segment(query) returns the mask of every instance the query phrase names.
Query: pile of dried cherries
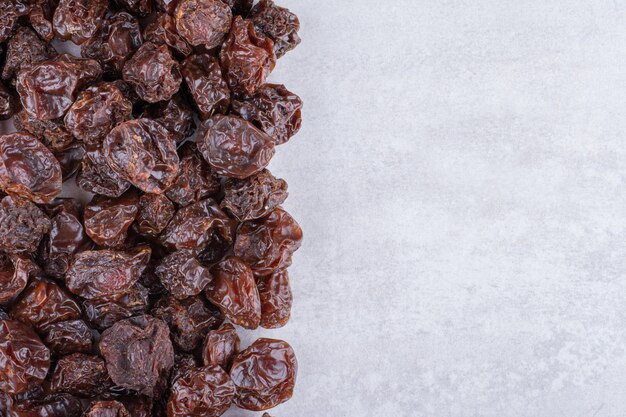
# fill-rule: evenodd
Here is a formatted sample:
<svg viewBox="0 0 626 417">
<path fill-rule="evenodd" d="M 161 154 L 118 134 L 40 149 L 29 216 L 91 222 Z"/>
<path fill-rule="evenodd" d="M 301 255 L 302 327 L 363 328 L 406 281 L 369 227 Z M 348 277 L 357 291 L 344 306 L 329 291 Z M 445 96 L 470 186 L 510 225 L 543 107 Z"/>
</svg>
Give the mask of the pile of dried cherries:
<svg viewBox="0 0 626 417">
<path fill-rule="evenodd" d="M 0 417 L 151 417 L 220 416 L 231 407 L 262 412 L 292 398 L 298 365 L 292 346 L 281 340 L 260 338 L 243 350 L 238 334 L 241 329 L 280 328 L 289 320 L 292 298 L 287 269 L 302 240 L 302 229 L 281 206 L 287 196 L 287 184 L 266 169 L 278 146 L 288 141 L 300 129 L 302 101 L 282 85 L 265 83 L 277 60 L 300 43 L 298 17 L 268 0 L 0 0 L 0 120 L 12 119 L 15 131 L 0 136 Z M 89 203 L 60 195 L 70 195 L 77 184 Z M 80 57 L 59 51 L 80 50 Z"/>
</svg>

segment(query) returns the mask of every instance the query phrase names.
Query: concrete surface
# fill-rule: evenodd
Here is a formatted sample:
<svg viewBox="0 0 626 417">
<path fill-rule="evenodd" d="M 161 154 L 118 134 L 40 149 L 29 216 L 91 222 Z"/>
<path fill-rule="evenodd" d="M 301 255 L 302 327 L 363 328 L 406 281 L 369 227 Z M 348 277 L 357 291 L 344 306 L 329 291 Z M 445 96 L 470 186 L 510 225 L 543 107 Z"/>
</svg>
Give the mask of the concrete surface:
<svg viewBox="0 0 626 417">
<path fill-rule="evenodd" d="M 301 18 L 303 45 L 280 60 L 271 80 L 282 83 L 305 99 L 305 119 L 301 134 L 279 149 L 270 169 L 291 184 L 287 208 L 305 229 L 306 239 L 291 268 L 295 302 L 292 321 L 283 329 L 245 335 L 246 344 L 259 335 L 287 339 L 296 349 L 301 369 L 295 398 L 270 412 L 275 417 L 626 417 L 626 194 L 623 187 L 626 174 L 626 0 L 392 0 L 283 0 Z M 229 417 L 261 414 L 230 410 Z"/>
</svg>

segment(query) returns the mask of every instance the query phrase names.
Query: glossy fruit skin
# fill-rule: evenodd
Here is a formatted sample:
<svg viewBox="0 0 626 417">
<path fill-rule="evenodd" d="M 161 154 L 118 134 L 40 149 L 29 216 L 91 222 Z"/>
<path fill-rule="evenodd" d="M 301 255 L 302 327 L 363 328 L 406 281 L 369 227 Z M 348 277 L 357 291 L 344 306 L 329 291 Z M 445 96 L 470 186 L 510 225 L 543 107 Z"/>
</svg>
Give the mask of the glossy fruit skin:
<svg viewBox="0 0 626 417">
<path fill-rule="evenodd" d="M 16 401 L 11 410 L 10 417 L 72 417 L 82 415 L 83 408 L 80 400 L 69 394 L 62 393 L 47 395 L 41 399 Z"/>
<path fill-rule="evenodd" d="M 28 15 L 31 25 L 40 37 L 48 42 L 52 40 L 54 36 L 52 20 L 54 11 L 57 5 L 56 0 L 31 0 L 30 3 L 31 8 Z"/>
<path fill-rule="evenodd" d="M 18 111 L 19 107 L 19 102 L 13 92 L 0 81 L 0 120 L 6 120 L 10 118 Z"/>
<path fill-rule="evenodd" d="M 186 372 L 173 383 L 168 404 L 168 417 L 179 417 L 196 416 L 217 417 L 221 415 L 228 409 L 232 402 L 235 394 L 235 387 L 228 375 L 218 366 L 206 366 L 208 367 L 190 369 Z"/>
<path fill-rule="evenodd" d="M 160 279 L 162 284 L 175 298 L 182 299 L 200 294 L 212 279 L 210 271 L 198 262 L 192 251 L 181 250 L 166 256 L 155 269 L 155 273 Z"/>
<path fill-rule="evenodd" d="M 166 323 L 150 316 L 138 316 L 118 322 L 103 332 L 100 342 L 100 350 L 106 361 L 108 372 L 114 383 L 122 387 L 134 390 L 144 395 L 151 397 L 158 396 L 162 391 L 172 368 L 174 364 L 174 351 L 169 336 L 169 329 Z"/>
<path fill-rule="evenodd" d="M 152 12 L 153 8 L 152 4 L 152 0 L 114 0 L 117 4 L 135 15 L 143 17 L 148 16 Z"/>
<path fill-rule="evenodd" d="M 132 190 L 117 198 L 111 198 L 103 196 L 95 196 L 89 204 L 85 207 L 84 216 L 84 224 L 87 235 L 97 244 L 101 246 L 114 248 L 122 246 L 127 236 L 127 232 L 135 220 L 139 211 L 139 197 L 137 193 Z"/>
<path fill-rule="evenodd" d="M 62 177 L 64 182 L 73 177 L 77 172 L 86 153 L 84 145 L 82 143 L 75 141 L 67 149 L 58 152 L 54 152 L 54 157 L 58 160 L 61 167 Z"/>
<path fill-rule="evenodd" d="M 109 379 L 104 360 L 98 356 L 75 353 L 59 359 L 52 375 L 51 384 L 51 390 L 54 392 L 63 392 L 82 397 L 97 397 L 105 393 L 112 385 L 112 381 Z"/>
<path fill-rule="evenodd" d="M 228 241 L 232 241 L 234 232 L 235 222 L 223 213 L 213 199 L 206 199 L 179 209 L 163 232 L 160 237 L 160 242 L 167 248 L 171 250 L 186 250 L 197 252 L 203 249 L 205 245 L 209 243 L 213 234 L 218 234 Z"/>
<path fill-rule="evenodd" d="M 76 179 L 77 185 L 85 191 L 103 195 L 110 197 L 119 197 L 130 188 L 131 184 L 111 168 L 101 147 L 87 147 L 85 156 L 82 161 Z"/>
<path fill-rule="evenodd" d="M 10 394 L 17 394 L 25 392 L 31 384 L 39 384 L 44 380 L 50 366 L 50 352 L 33 330 L 26 325 L 14 320 L 0 320 L 0 361 L 3 365 L 0 369 L 0 390 Z"/>
<path fill-rule="evenodd" d="M 124 405 L 120 402 L 116 401 L 96 401 L 91 404 L 89 408 L 82 417 L 131 417 L 128 411 Z"/>
<path fill-rule="evenodd" d="M 170 15 L 173 15 L 179 2 L 179 0 L 155 0 L 156 8 L 160 11 L 164 12 Z"/>
<path fill-rule="evenodd" d="M 92 325 L 101 330 L 107 329 L 117 322 L 131 317 L 145 314 L 148 310 L 149 306 L 149 294 L 147 289 L 139 283 L 135 283 L 129 290 L 123 293 L 102 297 L 95 299 L 82 299 L 81 303 L 84 311 L 85 317 Z"/>
<path fill-rule="evenodd" d="M 43 120 L 37 118 L 25 110 L 21 110 L 16 115 L 13 120 L 15 126 L 18 131 L 27 132 L 34 136 L 40 141 L 54 154 L 67 150 L 75 143 L 75 139 L 71 133 L 67 130 L 63 122 L 63 119 Z"/>
<path fill-rule="evenodd" d="M 16 255 L 10 256 L 0 252 L 0 304 L 5 304 L 16 298 L 26 287 L 30 275 L 37 271 L 36 265 L 29 259 L 25 257 Z"/>
<path fill-rule="evenodd" d="M 22 0 L 4 0 L 0 5 L 0 43 L 5 42 L 10 37 L 19 18 L 28 14 L 30 9 L 27 3 Z"/>
<path fill-rule="evenodd" d="M 232 10 L 234 15 L 239 15 L 245 17 L 248 15 L 252 8 L 253 4 L 253 0 L 224 0 L 223 2 L 230 6 Z"/>
<path fill-rule="evenodd" d="M 166 194 L 169 199 L 180 206 L 186 206 L 193 203 L 214 195 L 218 193 L 220 189 L 220 180 L 218 176 L 214 174 L 211 168 L 198 151 L 196 145 L 191 142 L 186 142 L 178 150 L 180 159 L 179 170 L 177 177 L 171 186 L 167 189 Z"/>
<path fill-rule="evenodd" d="M 233 116 L 217 115 L 203 122 L 198 142 L 198 148 L 215 173 L 232 178 L 243 179 L 262 171 L 269 163 L 275 152 L 273 139 L 243 119 Z"/>
<path fill-rule="evenodd" d="M 157 45 L 167 45 L 179 54 L 185 56 L 190 55 L 193 51 L 192 47 L 183 36 L 181 36 L 176 28 L 176 22 L 174 18 L 168 14 L 164 13 L 160 13 L 155 20 L 146 27 L 144 31 L 144 38 L 146 42 L 151 42 Z"/>
<path fill-rule="evenodd" d="M 26 26 L 22 26 L 17 29 L 15 34 L 8 42 L 5 63 L 1 75 L 3 80 L 13 80 L 21 70 L 31 65 L 51 58 L 55 56 L 56 52 L 52 46 L 39 38 L 35 32 Z"/>
<path fill-rule="evenodd" d="M 78 304 L 66 290 L 53 281 L 45 279 L 39 279 L 31 282 L 11 308 L 10 313 L 12 318 L 30 326 L 43 333 L 51 324 L 68 320 L 76 320 L 81 318 L 81 310 Z"/>
<path fill-rule="evenodd" d="M 290 399 L 293 393 L 297 374 L 297 362 L 294 351 L 288 343 L 278 340 L 262 338 L 256 341 L 246 349 L 235 356 L 230 373 L 231 378 L 236 387 L 236 394 L 234 402 L 240 408 L 256 411 L 262 411 L 276 406 Z"/>
<path fill-rule="evenodd" d="M 202 342 L 204 336 L 208 330 L 217 328 L 223 322 L 223 318 L 219 311 L 205 302 L 202 297 L 192 297 L 182 300 L 169 296 L 165 297 L 158 301 L 152 311 L 152 315 L 165 321 L 170 327 L 172 341 L 178 348 L 184 352 L 193 352 Z"/>
<path fill-rule="evenodd" d="M 126 98 L 116 83 L 102 83 L 83 90 L 79 95 L 66 114 L 64 120 L 65 126 L 74 137 L 88 145 L 99 145 L 112 129 L 122 122 L 132 118 L 132 102 Z"/>
<path fill-rule="evenodd" d="M 142 114 L 142 117 L 150 118 L 158 122 L 162 125 L 169 131 L 170 135 L 177 143 L 182 141 L 192 135 L 195 129 L 194 113 L 189 105 L 180 94 L 175 94 L 170 101 L 160 102 L 147 107 Z"/>
<path fill-rule="evenodd" d="M 93 346 L 93 339 L 94 335 L 92 329 L 82 320 L 67 320 L 48 325 L 43 333 L 43 343 L 50 349 L 52 353 L 59 356 L 66 355 L 73 353 L 91 353 Z"/>
<path fill-rule="evenodd" d="M 259 296 L 252 269 L 237 257 L 228 257 L 212 268 L 213 282 L 207 287 L 206 294 L 208 299 L 221 310 L 224 315 L 233 323 L 249 329 L 255 329 L 259 326 L 261 318 L 261 306 Z"/>
<path fill-rule="evenodd" d="M 135 223 L 135 230 L 143 236 L 156 237 L 163 231 L 174 215 L 176 210 L 173 203 L 163 194 L 143 194 L 139 200 L 139 209 Z"/>
<path fill-rule="evenodd" d="M 273 138 L 276 145 L 284 144 L 294 135 L 300 130 L 302 120 L 301 111 L 303 104 L 301 99 L 295 94 L 286 89 L 284 85 L 272 84 L 263 84 L 251 97 L 240 100 L 234 100 L 232 106 L 233 113 L 250 122 Z"/>
<path fill-rule="evenodd" d="M 173 183 L 177 176 L 179 159 L 176 149 L 175 141 L 171 137 L 168 131 L 159 122 L 144 118 L 140 119 L 130 120 L 120 124 L 111 131 L 104 141 L 103 152 L 110 167 L 123 178 L 145 192 L 158 194 L 162 193 Z"/>
<path fill-rule="evenodd" d="M 250 18 L 254 23 L 255 27 L 274 41 L 274 51 L 278 59 L 286 53 L 294 49 L 300 44 L 301 40 L 298 34 L 300 23 L 298 17 L 287 9 L 276 5 L 272 0 L 261 0 L 252 10 L 250 14 Z"/>
<path fill-rule="evenodd" d="M 288 267 L 291 263 L 291 255 L 300 247 L 303 237 L 302 230 L 296 221 L 284 210 L 277 208 L 264 218 L 243 223 L 237 233 L 234 249 L 235 255 L 239 257 L 250 266 L 256 275 L 261 276 L 267 275 L 279 269 Z"/>
<path fill-rule="evenodd" d="M 59 163 L 52 153 L 40 142 L 33 136 L 27 133 L 14 133 L 0 136 L 0 187 L 7 193 L 26 198 L 36 203 L 43 204 L 50 202 L 60 194 L 62 185 L 62 175 Z"/>
<path fill-rule="evenodd" d="M 190 45 L 195 46 L 204 45 L 207 49 L 211 49 L 221 45 L 230 29 L 232 17 L 232 11 L 228 6 L 219 0 L 179 0 L 175 13 L 176 27 L 179 34 L 185 38 Z"/>
<path fill-rule="evenodd" d="M 178 90 L 182 81 L 179 64 L 173 57 L 167 45 L 157 45 L 151 42 L 145 42 L 125 64 L 122 73 L 123 79 L 134 87 L 135 91 L 140 98 L 150 103 L 155 103 L 160 101 L 169 100 Z"/>
<path fill-rule="evenodd" d="M 235 179 L 227 179 L 224 184 L 224 197 L 221 203 L 220 207 L 236 218 L 241 222 L 245 221 L 258 219 L 267 215 L 286 200 L 288 194 L 286 181 L 281 179 L 277 179 L 266 169 L 256 174 L 243 180 Z"/>
<path fill-rule="evenodd" d="M 14 254 L 28 252 L 32 253 L 36 250 L 43 237 L 51 228 L 51 222 L 44 212 L 31 202 L 17 197 L 5 196 L 0 202 L 0 250 Z"/>
<path fill-rule="evenodd" d="M 108 0 L 59 0 L 59 4 L 55 11 L 53 19 L 53 27 L 55 35 L 60 38 L 66 40 L 70 40 L 79 45 L 84 43 L 95 35 L 99 28 L 103 25 L 105 14 L 108 9 Z"/>
<path fill-rule="evenodd" d="M 218 59 L 206 53 L 188 56 L 183 63 L 182 69 L 182 73 L 188 89 L 194 101 L 195 106 L 198 110 L 202 119 L 206 119 L 217 113 L 225 114 L 229 108 L 230 102 L 230 91 L 227 84 L 222 75 Z"/>
<path fill-rule="evenodd" d="M 209 331 L 206 336 L 203 345 L 203 362 L 205 366 L 214 365 L 219 366 L 227 372 L 230 370 L 234 356 L 239 352 L 240 340 L 233 325 L 229 323 L 225 323 L 218 329 Z"/>
<path fill-rule="evenodd" d="M 78 90 L 87 84 L 96 80 L 102 75 L 102 69 L 96 60 L 77 58 L 67 54 L 63 54 L 56 57 L 33 65 L 25 69 L 18 74 L 16 86 L 23 106 L 30 113 L 38 119 L 49 120 L 61 118 L 71 106 L 75 99 Z"/>
<path fill-rule="evenodd" d="M 261 320 L 260 325 L 265 328 L 272 329 L 283 327 L 290 319 L 293 298 L 289 280 L 289 276 L 287 270 L 279 270 L 271 274 L 257 279 L 257 285 L 259 293 L 261 305 Z"/>
<path fill-rule="evenodd" d="M 69 268 L 69 265 L 74 255 L 79 252 L 90 248 L 92 244 L 83 227 L 80 204 L 72 199 L 63 199 L 55 199 L 46 209 L 51 217 L 51 229 L 42 242 L 39 249 L 40 257 L 42 261 L 44 271 L 48 276 L 56 278 L 62 278 L 66 273 Z"/>
<path fill-rule="evenodd" d="M 65 278 L 67 288 L 73 293 L 87 299 L 94 299 L 112 296 L 128 292 L 136 282 L 149 261 L 151 251 L 150 247 L 138 247 L 129 252 L 125 252 L 109 250 L 85 251 L 76 255 Z"/>
<path fill-rule="evenodd" d="M 125 63 L 141 45 L 143 42 L 141 27 L 137 18 L 125 12 L 119 12 L 108 17 L 106 21 L 93 37 L 88 40 L 82 45 L 81 54 L 83 57 L 97 60 L 103 66 L 105 73 L 116 75 L 120 74 Z"/>
<path fill-rule="evenodd" d="M 231 30 L 220 52 L 220 62 L 231 90 L 237 94 L 243 94 L 252 95 L 260 85 L 264 83 L 270 73 L 275 68 L 276 57 L 273 50 L 274 46 L 272 41 L 260 32 L 256 31 L 252 21 L 243 19 L 239 16 L 235 16 Z"/>
</svg>

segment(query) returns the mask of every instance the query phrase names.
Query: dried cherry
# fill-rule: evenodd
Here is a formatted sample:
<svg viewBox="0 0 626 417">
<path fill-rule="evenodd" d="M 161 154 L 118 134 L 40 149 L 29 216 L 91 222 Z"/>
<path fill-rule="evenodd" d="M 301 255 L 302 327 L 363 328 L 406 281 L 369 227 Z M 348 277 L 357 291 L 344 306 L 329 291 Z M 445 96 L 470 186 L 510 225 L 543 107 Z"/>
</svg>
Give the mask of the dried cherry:
<svg viewBox="0 0 626 417">
<path fill-rule="evenodd" d="M 153 9 L 152 4 L 152 0 L 115 0 L 116 3 L 125 9 L 134 14 L 143 17 L 147 16 L 151 13 Z"/>
<path fill-rule="evenodd" d="M 111 198 L 103 196 L 95 196 L 85 208 L 84 215 L 84 224 L 87 235 L 98 245 L 108 247 L 120 247 L 126 239 L 128 230 L 135 220 L 139 210 L 139 196 L 132 190 L 119 197 L 115 198 Z"/>
<path fill-rule="evenodd" d="M 73 417 L 82 415 L 83 408 L 80 400 L 69 394 L 62 393 L 47 395 L 41 399 L 16 401 L 11 410 L 10 417 Z"/>
<path fill-rule="evenodd" d="M 294 351 L 288 343 L 278 340 L 261 338 L 256 341 L 246 349 L 235 356 L 230 373 L 231 378 L 236 387 L 236 394 L 234 402 L 237 406 L 248 410 L 261 411 L 271 408 L 288 400 L 292 396 L 297 374 L 297 362 Z"/>
<path fill-rule="evenodd" d="M 16 197 L 6 196 L 0 202 L 0 249 L 9 253 L 34 252 L 37 248 L 44 235 L 51 229 L 51 222 L 44 212 L 31 202 Z"/>
<path fill-rule="evenodd" d="M 190 369 L 173 382 L 168 403 L 168 417 L 179 417 L 196 416 L 217 417 L 221 415 L 228 409 L 232 402 L 235 394 L 235 386 L 225 371 L 218 366 L 205 366 L 207 367 Z"/>
<path fill-rule="evenodd" d="M 8 89 L 1 81 L 0 83 L 0 120 L 6 120 L 10 118 L 18 111 L 19 107 L 19 102 L 13 92 Z"/>
<path fill-rule="evenodd" d="M 203 344 L 203 362 L 205 366 L 214 365 L 218 365 L 228 372 L 229 371 L 234 357 L 239 351 L 240 340 L 233 325 L 229 323 L 225 323 L 218 329 L 209 331 L 207 334 Z"/>
<path fill-rule="evenodd" d="M 92 403 L 87 411 L 83 415 L 83 417 L 131 417 L 128 411 L 124 405 L 120 402 L 116 401 L 97 401 Z"/>
<path fill-rule="evenodd" d="M 94 334 L 92 329 L 82 320 L 68 320 L 51 324 L 47 326 L 44 332 L 43 341 L 46 346 L 50 349 L 53 354 L 60 355 L 65 355 L 73 353 L 91 353 L 93 346 L 93 340 Z"/>
<path fill-rule="evenodd" d="M 196 145 L 191 142 L 185 142 L 179 149 L 180 162 L 178 175 L 174 182 L 166 192 L 167 197 L 172 201 L 181 206 L 185 206 L 216 194 L 220 189 L 220 179 L 212 172 L 211 168 L 198 151 Z"/>
<path fill-rule="evenodd" d="M 25 324 L 12 320 L 0 320 L 0 361 L 2 365 L 0 369 L 0 390 L 10 394 L 17 394 L 27 391 L 32 384 L 38 384 L 42 383 L 48 372 L 50 365 L 50 352 L 33 330 Z"/>
<path fill-rule="evenodd" d="M 196 258 L 193 252 L 180 250 L 165 257 L 156 268 L 155 272 L 162 284 L 175 298 L 182 299 L 200 294 L 213 278 L 208 269 L 201 264 Z"/>
<path fill-rule="evenodd" d="M 114 383 L 122 387 L 133 390 L 150 397 L 158 397 L 163 391 L 171 370 L 174 364 L 174 351 L 169 336 L 169 329 L 166 323 L 150 316 L 144 315 L 120 321 L 103 332 L 100 342 L 100 350 L 106 362 L 109 374 Z"/>
<path fill-rule="evenodd" d="M 261 305 L 261 319 L 260 326 L 270 329 L 283 327 L 289 320 L 291 313 L 291 308 L 293 299 L 290 285 L 288 272 L 285 270 L 280 270 L 266 276 L 261 277 L 257 280 L 257 284 Z"/>
<path fill-rule="evenodd" d="M 237 233 L 234 249 L 235 254 L 250 266 L 256 275 L 262 276 L 269 274 L 278 269 L 285 268 L 291 264 L 291 255 L 300 247 L 302 239 L 302 230 L 296 221 L 284 210 L 277 208 L 264 218 L 243 223 Z"/>
<path fill-rule="evenodd" d="M 110 327 L 118 321 L 147 313 L 149 302 L 149 294 L 147 289 L 139 283 L 135 283 L 127 292 L 99 298 L 95 299 L 83 299 L 81 303 L 84 310 L 86 319 L 92 324 L 100 329 L 105 329 Z"/>
<path fill-rule="evenodd" d="M 11 256 L 0 252 L 0 304 L 5 304 L 16 298 L 26 287 L 30 275 L 37 271 L 37 266 L 29 259 L 25 257 L 16 255 Z"/>
<path fill-rule="evenodd" d="M 62 175 L 59 163 L 52 153 L 32 135 L 25 133 L 14 133 L 0 136 L 0 186 L 5 192 L 27 198 L 36 203 L 48 203 L 60 194 L 62 185 Z"/>
<path fill-rule="evenodd" d="M 157 45 L 166 45 L 170 47 L 175 51 L 184 56 L 190 55 L 192 52 L 192 47 L 179 33 L 176 27 L 176 22 L 174 18 L 168 14 L 162 13 L 157 15 L 156 19 L 145 28 L 144 33 L 144 38 L 146 42 L 151 42 Z"/>
<path fill-rule="evenodd" d="M 59 3 L 54 13 L 53 20 L 53 27 L 55 35 L 61 39 L 68 40 L 80 45 L 92 38 L 103 24 L 105 15 L 108 9 L 108 0 L 59 0 Z"/>
<path fill-rule="evenodd" d="M 13 120 L 15 126 L 18 131 L 25 131 L 36 137 L 39 140 L 52 152 L 56 155 L 56 153 L 65 151 L 71 147 L 74 142 L 74 136 L 66 129 L 62 118 L 50 120 L 41 120 L 31 114 L 25 110 L 18 112 Z"/>
<path fill-rule="evenodd" d="M 298 34 L 300 23 L 298 17 L 287 9 L 276 5 L 272 0 L 261 0 L 251 11 L 250 18 L 254 23 L 255 27 L 274 41 L 274 51 L 278 59 L 286 53 L 299 45 L 301 40 Z"/>
<path fill-rule="evenodd" d="M 38 37 L 36 33 L 26 26 L 22 26 L 17 29 L 15 35 L 8 41 L 5 64 L 2 70 L 2 78 L 5 80 L 12 80 L 21 70 L 39 62 L 52 58 L 57 54 L 53 47 Z"/>
<path fill-rule="evenodd" d="M 254 220 L 265 216 L 285 201 L 288 195 L 287 190 L 287 183 L 281 179 L 276 179 L 268 170 L 264 170 L 252 176 L 242 180 L 229 178 L 224 182 L 224 197 L 220 206 L 223 209 L 234 216 L 240 221 Z"/>
<path fill-rule="evenodd" d="M 85 191 L 112 197 L 120 197 L 132 185 L 110 167 L 101 147 L 93 147 L 87 148 L 85 156 L 81 164 L 79 172 L 76 179 L 78 186 Z"/>
<path fill-rule="evenodd" d="M 179 34 L 185 38 L 190 45 L 195 46 L 204 45 L 208 50 L 221 45 L 230 29 L 232 17 L 232 12 L 230 8 L 220 0 L 179 0 L 175 13 L 176 25 Z"/>
<path fill-rule="evenodd" d="M 157 237 L 167 225 L 175 213 L 175 208 L 172 202 L 163 194 L 143 194 L 139 201 L 139 210 L 136 218 L 135 229 L 142 235 L 152 237 Z"/>
<path fill-rule="evenodd" d="M 188 137 L 192 135 L 195 128 L 194 115 L 192 109 L 185 101 L 180 94 L 175 94 L 171 100 L 154 104 L 147 107 L 142 114 L 142 117 L 150 118 L 162 124 L 169 132 L 171 137 L 177 142 L 181 142 Z"/>
<path fill-rule="evenodd" d="M 25 0 L 5 0 L 0 3 L 0 43 L 5 42 L 12 34 L 19 18 L 28 14 L 30 10 L 30 6 Z"/>
<path fill-rule="evenodd" d="M 206 119 L 217 113 L 226 113 L 230 103 L 230 92 L 227 84 L 222 75 L 218 59 L 208 54 L 204 53 L 190 56 L 183 61 L 182 72 L 187 86 L 202 119 Z"/>
<path fill-rule="evenodd" d="M 212 268 L 213 280 L 206 290 L 207 298 L 222 311 L 225 316 L 233 323 L 249 329 L 255 329 L 259 326 L 261 318 L 261 306 L 258 291 L 251 268 L 238 258 L 232 256 L 225 259 Z"/>
<path fill-rule="evenodd" d="M 52 375 L 51 384 L 51 390 L 54 392 L 62 392 L 83 397 L 96 397 L 105 393 L 112 385 L 112 381 L 109 379 L 104 360 L 97 356 L 82 354 L 84 353 L 76 353 L 60 358 Z"/>
<path fill-rule="evenodd" d="M 123 178 L 142 190 L 149 193 L 163 193 L 174 181 L 178 172 L 179 157 L 176 152 L 175 142 L 171 137 L 168 131 L 159 123 L 150 119 L 143 118 L 129 121 L 120 124 L 111 131 L 104 141 L 103 150 L 109 166 Z"/>
<path fill-rule="evenodd" d="M 199 138 L 198 148 L 206 160 L 216 173 L 229 177 L 243 179 L 263 170 L 269 163 L 275 152 L 272 138 L 243 119 L 233 116 L 216 115 L 202 123 L 203 131 Z"/>
</svg>

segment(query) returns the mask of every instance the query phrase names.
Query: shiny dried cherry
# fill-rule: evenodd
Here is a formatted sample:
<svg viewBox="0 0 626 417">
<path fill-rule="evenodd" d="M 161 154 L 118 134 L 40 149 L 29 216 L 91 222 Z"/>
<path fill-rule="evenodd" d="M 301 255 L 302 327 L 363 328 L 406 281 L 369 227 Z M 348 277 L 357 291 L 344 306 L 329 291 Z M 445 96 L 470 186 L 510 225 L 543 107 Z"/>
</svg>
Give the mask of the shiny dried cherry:
<svg viewBox="0 0 626 417">
<path fill-rule="evenodd" d="M 286 53 L 299 45 L 301 40 L 298 34 L 300 23 L 298 17 L 287 9 L 276 5 L 272 0 L 261 0 L 252 10 L 249 17 L 253 21 L 256 28 L 274 41 L 274 51 L 278 59 Z"/>
<path fill-rule="evenodd" d="M 276 179 L 268 170 L 264 170 L 252 176 L 242 180 L 229 178 L 224 182 L 224 197 L 220 207 L 241 221 L 254 220 L 265 216 L 285 201 L 288 195 L 287 190 L 287 183 L 281 179 Z"/>
<path fill-rule="evenodd" d="M 176 25 L 179 34 L 185 38 L 190 45 L 195 46 L 204 45 L 208 50 L 221 45 L 230 29 L 232 17 L 232 12 L 230 8 L 220 0 L 179 0 L 175 13 Z"/>
<path fill-rule="evenodd" d="M 226 113 L 230 103 L 230 91 L 226 82 L 223 77 L 218 59 L 206 53 L 189 56 L 183 63 L 182 72 L 188 89 L 199 112 L 202 119 L 206 119 L 217 113 Z"/>
<path fill-rule="evenodd" d="M 293 298 L 289 281 L 289 276 L 287 270 L 278 270 L 269 275 L 258 278 L 257 283 L 261 305 L 261 320 L 260 325 L 265 328 L 271 329 L 283 327 L 289 320 L 291 313 L 291 309 Z"/>
<path fill-rule="evenodd" d="M 216 417 L 221 415 L 228 409 L 232 402 L 235 394 L 235 387 L 228 375 L 221 367 L 212 365 L 201 368 L 193 368 L 188 370 L 171 385 L 171 393 L 168 402 L 168 417 L 180 417 L 197 416 Z"/>
<path fill-rule="evenodd" d="M 128 230 L 135 220 L 139 210 L 139 197 L 135 191 L 129 191 L 122 196 L 115 198 L 111 198 L 103 196 L 96 196 L 86 205 L 84 213 L 84 224 L 87 235 L 98 245 L 108 247 L 118 247 L 122 245 L 126 239 Z"/>
<path fill-rule="evenodd" d="M 228 372 L 230 369 L 234 356 L 239 352 L 240 340 L 233 325 L 229 323 L 225 323 L 218 329 L 209 331 L 206 336 L 203 345 L 203 362 L 205 366 L 212 365 L 218 365 Z"/>
<path fill-rule="evenodd" d="M 60 0 L 53 17 L 53 27 L 55 35 L 61 39 L 68 40 L 80 45 L 93 37 L 98 30 L 103 25 L 105 15 L 108 9 L 108 0 Z"/>
<path fill-rule="evenodd" d="M 5 196 L 0 202 L 0 250 L 11 253 L 34 252 L 37 248 L 44 235 L 51 229 L 51 222 L 44 212 L 31 202 L 17 197 Z"/>
</svg>

